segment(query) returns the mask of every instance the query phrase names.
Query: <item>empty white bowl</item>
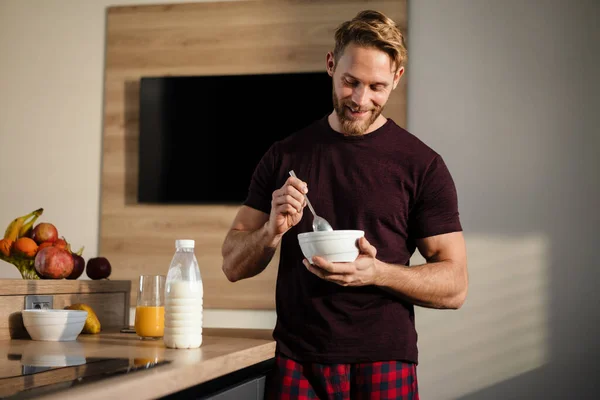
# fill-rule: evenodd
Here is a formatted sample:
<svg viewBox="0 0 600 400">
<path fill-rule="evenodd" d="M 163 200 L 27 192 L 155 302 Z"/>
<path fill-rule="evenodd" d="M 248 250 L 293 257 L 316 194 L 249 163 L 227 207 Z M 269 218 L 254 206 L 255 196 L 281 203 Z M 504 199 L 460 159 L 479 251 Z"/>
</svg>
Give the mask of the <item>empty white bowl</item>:
<svg viewBox="0 0 600 400">
<path fill-rule="evenodd" d="M 312 256 L 319 256 L 331 262 L 352 262 L 358 257 L 359 251 L 357 242 L 359 238 L 364 237 L 364 231 L 358 230 L 336 230 L 330 231 L 307 232 L 298 234 L 298 239 L 303 255 L 312 263 Z"/>
<path fill-rule="evenodd" d="M 34 310 L 22 310 L 23 323 L 27 331 L 33 340 L 48 341 L 71 341 L 76 339 L 83 329 L 87 316 L 87 311 L 81 310 L 66 310 L 52 309 L 42 310 L 36 309 Z"/>
</svg>

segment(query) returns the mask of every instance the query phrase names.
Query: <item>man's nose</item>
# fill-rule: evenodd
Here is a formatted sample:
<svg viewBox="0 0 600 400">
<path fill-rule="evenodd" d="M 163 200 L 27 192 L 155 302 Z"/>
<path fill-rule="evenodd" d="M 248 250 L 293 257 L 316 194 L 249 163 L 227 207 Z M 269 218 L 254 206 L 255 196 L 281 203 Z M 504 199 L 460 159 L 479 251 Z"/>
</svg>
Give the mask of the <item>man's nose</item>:
<svg viewBox="0 0 600 400">
<path fill-rule="evenodd" d="M 366 103 L 367 91 L 365 87 L 361 85 L 360 86 L 356 88 L 353 90 L 352 99 L 353 103 L 355 103 L 358 107 L 362 108 Z"/>
</svg>

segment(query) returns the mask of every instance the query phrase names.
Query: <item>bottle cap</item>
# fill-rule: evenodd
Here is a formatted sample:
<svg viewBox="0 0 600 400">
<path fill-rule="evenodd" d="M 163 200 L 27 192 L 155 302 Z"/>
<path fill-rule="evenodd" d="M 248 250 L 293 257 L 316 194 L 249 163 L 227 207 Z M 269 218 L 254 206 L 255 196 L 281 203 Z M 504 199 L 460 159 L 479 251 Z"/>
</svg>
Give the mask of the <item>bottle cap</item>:
<svg viewBox="0 0 600 400">
<path fill-rule="evenodd" d="M 195 242 L 196 241 L 187 239 L 185 240 L 176 240 L 176 248 L 194 248 L 195 246 Z"/>
</svg>

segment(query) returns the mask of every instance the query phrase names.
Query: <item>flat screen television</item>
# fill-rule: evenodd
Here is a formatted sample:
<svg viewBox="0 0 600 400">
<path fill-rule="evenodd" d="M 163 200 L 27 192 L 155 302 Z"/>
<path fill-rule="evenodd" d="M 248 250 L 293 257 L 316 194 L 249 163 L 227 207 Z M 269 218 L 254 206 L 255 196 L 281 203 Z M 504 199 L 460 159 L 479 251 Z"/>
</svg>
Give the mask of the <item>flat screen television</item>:
<svg viewBox="0 0 600 400">
<path fill-rule="evenodd" d="M 140 85 L 138 198 L 138 203 L 171 204 L 241 204 L 247 196 L 251 176 L 261 157 L 275 141 L 282 139 L 333 111 L 331 79 L 326 72 L 299 73 L 207 76 L 142 77 Z"/>
</svg>

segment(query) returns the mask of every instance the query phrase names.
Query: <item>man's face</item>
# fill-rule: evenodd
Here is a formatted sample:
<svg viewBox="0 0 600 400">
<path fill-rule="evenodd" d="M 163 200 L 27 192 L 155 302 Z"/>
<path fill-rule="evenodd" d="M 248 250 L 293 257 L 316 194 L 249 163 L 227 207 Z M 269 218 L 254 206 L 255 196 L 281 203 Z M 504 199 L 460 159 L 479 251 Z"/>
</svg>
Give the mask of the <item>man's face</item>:
<svg viewBox="0 0 600 400">
<path fill-rule="evenodd" d="M 392 91 L 396 86 L 403 72 L 402 68 L 395 72 L 395 65 L 387 54 L 377 49 L 360 47 L 350 43 L 336 64 L 331 53 L 327 56 L 327 69 L 333 81 L 333 103 L 335 111 L 344 133 L 353 136 L 363 135 L 380 115 Z"/>
</svg>

